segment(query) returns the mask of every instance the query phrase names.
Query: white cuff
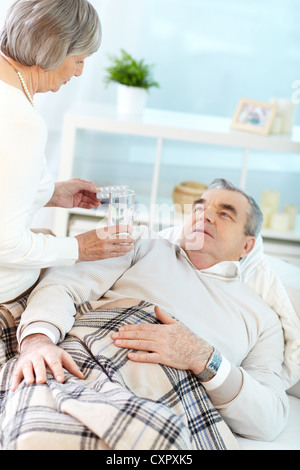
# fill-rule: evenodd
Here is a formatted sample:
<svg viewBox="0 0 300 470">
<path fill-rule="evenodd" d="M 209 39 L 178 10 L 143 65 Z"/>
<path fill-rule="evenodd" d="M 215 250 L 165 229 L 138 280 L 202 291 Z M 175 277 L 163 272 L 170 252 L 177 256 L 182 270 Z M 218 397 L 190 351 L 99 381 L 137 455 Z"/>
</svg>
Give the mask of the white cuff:
<svg viewBox="0 0 300 470">
<path fill-rule="evenodd" d="M 19 343 L 20 345 L 23 340 L 26 337 L 33 334 L 43 334 L 49 337 L 51 341 L 55 344 L 57 344 L 59 340 L 60 336 L 60 332 L 59 331 L 55 326 L 50 324 L 51 323 L 43 322 L 35 322 L 33 323 L 28 325 L 23 331 L 20 338 Z"/>
<path fill-rule="evenodd" d="M 221 386 L 225 381 L 229 375 L 231 371 L 231 364 L 223 355 L 222 357 L 222 361 L 220 366 L 215 376 L 210 380 L 205 382 L 200 382 L 207 391 L 213 390 Z"/>
</svg>

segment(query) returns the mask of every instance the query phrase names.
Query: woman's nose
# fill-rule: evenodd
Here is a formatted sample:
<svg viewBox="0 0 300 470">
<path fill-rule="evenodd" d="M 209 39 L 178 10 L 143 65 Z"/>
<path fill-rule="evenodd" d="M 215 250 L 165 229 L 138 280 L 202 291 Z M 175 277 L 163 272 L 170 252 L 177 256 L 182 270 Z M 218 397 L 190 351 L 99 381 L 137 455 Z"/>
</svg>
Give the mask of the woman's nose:
<svg viewBox="0 0 300 470">
<path fill-rule="evenodd" d="M 80 65 L 76 68 L 76 70 L 74 74 L 76 77 L 80 77 L 81 76 L 83 72 L 84 64 Z"/>
</svg>

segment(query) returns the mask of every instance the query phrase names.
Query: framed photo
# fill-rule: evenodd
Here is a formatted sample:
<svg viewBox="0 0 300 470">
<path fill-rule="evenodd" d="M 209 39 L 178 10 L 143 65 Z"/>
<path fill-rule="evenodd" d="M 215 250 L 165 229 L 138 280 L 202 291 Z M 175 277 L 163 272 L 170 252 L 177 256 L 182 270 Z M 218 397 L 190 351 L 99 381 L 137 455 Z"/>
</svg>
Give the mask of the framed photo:
<svg viewBox="0 0 300 470">
<path fill-rule="evenodd" d="M 274 118 L 276 114 L 277 108 L 276 104 L 265 102 L 242 98 L 239 103 L 232 120 L 231 127 L 237 129 L 245 131 L 264 135 L 268 134 L 271 128 Z"/>
</svg>

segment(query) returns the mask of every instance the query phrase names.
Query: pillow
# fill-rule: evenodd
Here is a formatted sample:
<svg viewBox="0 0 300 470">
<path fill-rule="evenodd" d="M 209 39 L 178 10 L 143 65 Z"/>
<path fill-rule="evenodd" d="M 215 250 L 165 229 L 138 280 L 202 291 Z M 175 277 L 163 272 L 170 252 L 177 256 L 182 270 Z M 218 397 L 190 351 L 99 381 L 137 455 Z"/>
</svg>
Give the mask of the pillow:
<svg viewBox="0 0 300 470">
<path fill-rule="evenodd" d="M 264 254 L 262 237 L 259 236 L 252 251 L 244 258 L 240 262 L 241 280 L 255 290 L 258 294 L 278 315 L 283 328 L 285 343 L 283 374 L 286 389 L 290 388 L 300 380 L 300 268 L 289 264 L 279 259 Z M 172 243 L 177 243 L 180 238 L 183 226 L 171 227 L 159 232 L 159 237 L 167 239 Z"/>
</svg>

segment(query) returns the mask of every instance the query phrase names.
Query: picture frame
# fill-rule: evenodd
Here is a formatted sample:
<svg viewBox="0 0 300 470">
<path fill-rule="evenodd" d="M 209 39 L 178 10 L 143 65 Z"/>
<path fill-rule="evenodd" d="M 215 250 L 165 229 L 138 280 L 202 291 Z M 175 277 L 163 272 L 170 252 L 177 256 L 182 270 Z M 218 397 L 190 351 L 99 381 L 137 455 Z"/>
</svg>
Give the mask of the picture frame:
<svg viewBox="0 0 300 470">
<path fill-rule="evenodd" d="M 233 117 L 231 124 L 232 128 L 248 132 L 257 133 L 255 134 L 265 135 L 269 134 L 274 119 L 277 111 L 277 105 L 274 103 L 270 103 L 246 98 L 242 98 L 239 102 Z"/>
</svg>

